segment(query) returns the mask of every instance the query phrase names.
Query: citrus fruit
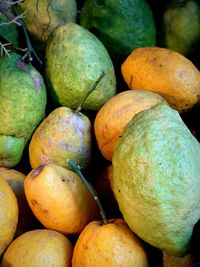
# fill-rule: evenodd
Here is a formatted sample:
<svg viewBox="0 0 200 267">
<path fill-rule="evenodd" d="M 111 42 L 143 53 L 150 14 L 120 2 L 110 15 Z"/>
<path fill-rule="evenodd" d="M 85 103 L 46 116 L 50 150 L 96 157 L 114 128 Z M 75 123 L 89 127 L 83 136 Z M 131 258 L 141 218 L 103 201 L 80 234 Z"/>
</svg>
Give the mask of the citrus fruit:
<svg viewBox="0 0 200 267">
<path fill-rule="evenodd" d="M 9 185 L 0 175 L 0 256 L 3 253 L 12 240 L 14 236 L 16 229 L 18 221 L 18 206 L 16 197 L 14 193 Z"/>
<path fill-rule="evenodd" d="M 113 188 L 117 202 L 125 220 L 133 231 L 141 238 L 155 247 L 159 248 L 174 256 L 182 256 L 187 253 L 189 249 L 194 225 L 196 224 L 200 217 L 200 193 L 199 189 L 200 181 L 200 144 L 183 122 L 178 112 L 165 104 L 161 103 L 155 106 L 136 114 L 126 127 L 121 138 L 119 138 L 115 146 L 113 157 Z"/>
<path fill-rule="evenodd" d="M 77 15 L 77 6 L 75 0 L 61 0 L 57 1 L 53 0 L 54 1 L 44 0 L 41 1 L 37 0 L 26 0 L 21 3 L 18 6 L 20 13 L 24 13 L 24 19 L 27 28 L 32 37 L 38 41 L 46 42 L 49 36 L 53 31 L 58 26 L 68 22 L 75 22 Z"/>
<path fill-rule="evenodd" d="M 25 193 L 29 204 L 33 212 L 40 222 L 47 228 L 56 230 L 65 234 L 79 234 L 86 225 L 92 220 L 96 218 L 97 212 L 97 205 L 91 194 L 81 181 L 77 174 L 60 166 L 52 164 L 41 165 L 37 168 L 32 170 L 27 176 L 24 183 Z"/>
<path fill-rule="evenodd" d="M 199 103 L 200 95 L 200 72 L 191 61 L 179 53 L 169 49 L 157 47 L 150 47 L 146 48 L 138 48 L 132 51 L 132 52 L 123 63 L 121 67 L 122 74 L 127 84 L 130 89 L 143 89 L 152 91 L 159 94 L 164 97 L 171 106 L 180 112 L 183 112 L 188 110 Z"/>
<path fill-rule="evenodd" d="M 99 267 L 103 266 L 118 267 L 130 267 L 134 266 L 141 267 L 148 267 L 148 261 L 146 252 L 140 239 L 130 230 L 128 226 L 123 219 L 118 219 L 114 220 L 110 220 L 107 224 L 103 224 L 99 221 L 94 221 L 88 224 L 81 233 L 75 245 L 72 260 L 72 267 Z"/>
<path fill-rule="evenodd" d="M 176 51 L 184 55 L 191 54 L 196 47 L 197 44 L 200 40 L 200 4 L 196 1 L 190 0 L 186 1 L 170 0 L 164 11 L 163 17 L 162 19 L 163 27 L 161 27 L 163 36 L 163 45 L 168 48 Z"/>
<path fill-rule="evenodd" d="M 31 230 L 35 227 L 38 226 L 37 221 L 30 208 L 26 199 L 24 191 L 24 184 L 25 174 L 22 173 L 14 169 L 0 167 L 0 176 L 7 181 L 9 185 L 15 194 L 15 195 L 17 199 L 19 211 L 17 228 L 15 234 L 15 238 L 25 232 L 29 230 Z"/>
<path fill-rule="evenodd" d="M 71 109 L 67 107 L 60 107 L 53 110 L 41 123 L 37 128 L 32 136 L 29 146 L 29 157 L 32 168 L 37 168 L 40 164 L 53 163 L 67 168 L 71 168 L 65 160 L 69 158 L 75 161 L 79 164 L 84 168 L 89 164 L 91 157 L 91 123 L 88 117 L 83 114 L 84 113 L 78 112 L 78 113 Z"/>
<path fill-rule="evenodd" d="M 39 72 L 30 64 L 27 64 L 20 60 L 20 56 L 15 53 L 11 53 L 10 56 L 3 56 L 0 61 L 0 82 L 1 86 L 0 95 L 0 147 L 0 166 L 5 167 L 14 167 L 20 160 L 22 156 L 24 148 L 31 135 L 44 116 L 45 115 L 46 101 L 46 90 L 43 78 Z"/>
<path fill-rule="evenodd" d="M 118 139 L 122 134 L 123 130 L 126 125 L 136 114 L 142 110 L 149 108 L 161 102 L 167 102 L 161 96 L 152 92 L 143 90 L 128 90 L 117 94 L 107 101 L 103 106 L 98 112 L 95 119 L 94 124 L 94 131 L 98 146 L 102 154 L 106 159 L 111 161 L 112 159 L 115 144 Z"/>
<path fill-rule="evenodd" d="M 103 45 L 97 38 L 97 37 L 84 28 L 77 24 L 73 23 L 68 23 L 61 26 L 56 29 L 48 40 L 45 56 L 46 60 L 45 74 L 46 74 L 50 92 L 53 100 L 61 105 L 76 109 L 79 105 L 86 97 L 90 89 L 95 83 L 101 74 L 104 72 L 105 76 L 97 86 L 91 93 L 81 107 L 84 109 L 97 110 L 111 97 L 116 93 L 116 79 L 113 64 L 107 51 Z"/>
<path fill-rule="evenodd" d="M 151 9 L 146 0 L 136 1 L 131 1 L 127 0 L 121 1 L 115 0 L 111 1 L 97 0 L 96 1 L 90 0 L 86 0 L 81 10 L 80 19 L 80 24 L 95 34 L 102 42 L 108 50 L 110 54 L 113 59 L 120 59 L 126 57 L 133 49 L 137 47 L 154 46 L 156 41 L 155 37 L 156 33 L 154 22 L 154 20 Z"/>
<path fill-rule="evenodd" d="M 17 266 L 24 267 L 60 267 L 71 267 L 72 246 L 68 238 L 62 234 L 52 230 L 43 229 L 39 229 L 26 232 L 14 240 L 9 246 L 3 256 L 1 267 Z"/>
</svg>

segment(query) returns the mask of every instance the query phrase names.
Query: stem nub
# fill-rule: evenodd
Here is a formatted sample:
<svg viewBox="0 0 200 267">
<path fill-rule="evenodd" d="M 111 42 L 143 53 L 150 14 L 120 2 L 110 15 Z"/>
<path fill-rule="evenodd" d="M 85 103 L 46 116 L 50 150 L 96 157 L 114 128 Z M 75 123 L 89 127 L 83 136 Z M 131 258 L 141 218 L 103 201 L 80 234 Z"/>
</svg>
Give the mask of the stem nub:
<svg viewBox="0 0 200 267">
<path fill-rule="evenodd" d="M 98 206 L 100 210 L 100 213 L 102 217 L 103 223 L 106 224 L 108 223 L 108 220 L 107 219 L 104 211 L 98 196 L 94 189 L 92 187 L 89 183 L 85 178 L 82 173 L 80 169 L 82 168 L 77 164 L 71 160 L 69 159 L 67 159 L 67 162 L 79 176 L 82 181 L 91 193 L 92 194 L 94 199 L 97 203 Z"/>
</svg>

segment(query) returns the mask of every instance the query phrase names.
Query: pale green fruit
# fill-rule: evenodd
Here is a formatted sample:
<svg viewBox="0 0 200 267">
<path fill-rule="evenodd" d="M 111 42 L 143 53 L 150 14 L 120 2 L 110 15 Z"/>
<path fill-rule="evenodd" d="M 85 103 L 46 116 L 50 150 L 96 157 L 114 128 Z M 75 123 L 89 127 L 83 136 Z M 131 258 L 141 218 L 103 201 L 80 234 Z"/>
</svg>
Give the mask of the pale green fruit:
<svg viewBox="0 0 200 267">
<path fill-rule="evenodd" d="M 100 41 L 92 33 L 80 26 L 74 23 L 68 23 L 59 27 L 53 32 L 52 36 L 48 39 L 45 57 L 46 59 L 46 73 L 49 84 L 49 87 L 53 100 L 63 106 L 66 106 L 75 109 L 84 100 L 91 88 L 104 71 L 105 75 L 94 90 L 90 94 L 82 106 L 82 109 L 97 110 L 111 97 L 116 94 L 116 79 L 113 64 L 106 49 Z"/>
<path fill-rule="evenodd" d="M 77 113 L 71 109 L 66 107 L 59 107 L 52 111 L 43 121 L 38 127 L 32 136 L 29 148 L 29 155 L 30 161 L 32 168 L 37 168 L 39 165 L 44 164 L 53 163 L 63 167 L 70 168 L 69 164 L 67 163 L 67 159 L 71 159 L 81 166 L 85 168 L 89 164 L 91 157 L 91 146 L 92 142 L 91 137 L 91 123 L 87 116 L 79 112 Z"/>
<path fill-rule="evenodd" d="M 121 211 L 125 219 L 132 230 L 145 241 L 175 256 L 182 256 L 189 250 L 193 227 L 200 217 L 200 145 L 183 122 L 178 112 L 164 104 L 159 104 L 149 109 L 138 113 L 127 126 L 124 131 L 123 135 L 118 141 L 115 147 L 113 159 L 113 186 L 115 195 Z"/>
</svg>

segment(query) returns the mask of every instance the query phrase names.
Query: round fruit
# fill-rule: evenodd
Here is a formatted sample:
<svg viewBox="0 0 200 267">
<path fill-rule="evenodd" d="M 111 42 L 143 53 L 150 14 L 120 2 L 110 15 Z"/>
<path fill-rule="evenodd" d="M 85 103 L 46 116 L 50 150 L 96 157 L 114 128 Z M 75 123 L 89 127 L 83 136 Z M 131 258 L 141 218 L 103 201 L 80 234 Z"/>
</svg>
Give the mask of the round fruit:
<svg viewBox="0 0 200 267">
<path fill-rule="evenodd" d="M 133 49 L 137 47 L 154 46 L 156 42 L 156 32 L 152 12 L 146 0 L 142 0 L 138 1 L 132 0 L 133 1 L 125 0 L 121 1 L 115 0 L 110 1 L 100 0 L 92 1 L 94 0 L 86 0 L 81 10 L 80 20 L 80 24 L 95 34 L 102 42 L 108 50 L 113 59 L 120 59 L 126 57 Z"/>
<path fill-rule="evenodd" d="M 47 228 L 56 230 L 65 234 L 79 234 L 87 224 L 97 216 L 97 206 L 95 201 L 88 189 L 82 182 L 77 174 L 64 168 L 53 164 L 41 165 L 37 168 L 31 171 L 27 176 L 24 183 L 25 193 L 29 204 L 33 212 L 40 222 Z"/>
<path fill-rule="evenodd" d="M 92 142 L 91 137 L 91 123 L 87 116 L 86 116 L 80 112 L 76 112 L 69 108 L 65 107 L 59 107 L 52 111 L 42 122 L 38 127 L 34 133 L 31 139 L 29 147 L 29 157 L 32 168 L 37 168 L 41 164 L 54 163 L 61 166 L 65 167 L 70 168 L 66 161 L 68 158 L 73 160 L 84 168 L 89 164 L 91 157 L 91 146 Z"/>
<path fill-rule="evenodd" d="M 67 237 L 62 234 L 52 230 L 43 229 L 41 230 L 35 230 L 27 232 L 23 234 L 14 240 L 7 249 L 3 256 L 1 267 L 7 267 L 11 266 L 16 267 L 18 266 L 23 267 L 56 267 L 54 266 L 63 267 L 71 267 L 72 247 L 70 242 Z"/>
<path fill-rule="evenodd" d="M 199 189 L 200 183 L 199 175 L 200 171 L 200 145 L 183 122 L 178 112 L 167 105 L 163 104 L 159 104 L 151 108 L 140 112 L 132 119 L 126 127 L 122 137 L 117 141 L 114 152 L 113 159 L 113 187 L 115 195 L 121 211 L 125 220 L 133 231 L 140 237 L 147 242 L 175 256 L 181 256 L 187 253 L 190 246 L 191 239 L 194 226 L 200 218 L 200 193 Z"/>
<path fill-rule="evenodd" d="M 103 224 L 99 221 L 94 221 L 88 224 L 81 233 L 75 245 L 72 261 L 72 267 L 99 267 L 103 266 L 118 267 L 130 267 L 134 266 L 141 267 L 148 267 L 148 262 L 147 255 L 145 251 L 141 241 L 129 228 L 123 219 L 118 219 L 114 220 L 110 220 L 107 224 Z"/>
<path fill-rule="evenodd" d="M 13 239 L 16 229 L 18 221 L 18 207 L 17 200 L 12 190 L 6 181 L 0 176 L 0 255 L 1 255 Z"/>
<path fill-rule="evenodd" d="M 26 26 L 32 37 L 39 41 L 46 42 L 49 36 L 53 31 L 58 26 L 68 22 L 75 22 L 77 14 L 77 6 L 75 0 L 58 0 L 60 1 L 52 0 L 41 0 L 43 1 L 35 0 L 26 0 L 21 3 L 18 6 L 21 13 L 25 12 L 24 20 L 26 24 Z"/>
<path fill-rule="evenodd" d="M 57 28 L 47 42 L 46 55 L 45 53 L 46 63 L 46 73 L 49 84 L 49 88 L 54 101 L 61 105 L 76 109 L 85 98 L 92 87 L 103 72 L 106 74 L 101 81 L 91 93 L 81 107 L 84 109 L 98 110 L 106 101 L 116 93 L 116 79 L 113 64 L 107 51 L 103 45 L 92 33 L 75 23 L 68 23 Z"/>
<path fill-rule="evenodd" d="M 200 94 L 200 73 L 199 71 L 192 62 L 182 55 L 172 50 L 164 48 L 154 47 L 149 47 L 147 48 L 137 48 L 130 54 L 121 66 L 122 74 L 130 89 L 143 89 L 152 91 L 163 96 L 171 106 L 181 112 L 185 111 L 193 107 L 194 105 L 199 104 Z"/>
<path fill-rule="evenodd" d="M 94 122 L 94 129 L 97 142 L 99 148 L 103 156 L 108 160 L 112 160 L 113 153 L 116 142 L 123 132 L 123 130 L 127 123 L 139 112 L 150 107 L 162 102 L 167 102 L 161 96 L 152 92 L 143 90 L 139 90 L 137 91 L 133 90 L 129 90 L 120 93 L 114 96 L 106 102 L 102 108 L 98 112 Z"/>
</svg>

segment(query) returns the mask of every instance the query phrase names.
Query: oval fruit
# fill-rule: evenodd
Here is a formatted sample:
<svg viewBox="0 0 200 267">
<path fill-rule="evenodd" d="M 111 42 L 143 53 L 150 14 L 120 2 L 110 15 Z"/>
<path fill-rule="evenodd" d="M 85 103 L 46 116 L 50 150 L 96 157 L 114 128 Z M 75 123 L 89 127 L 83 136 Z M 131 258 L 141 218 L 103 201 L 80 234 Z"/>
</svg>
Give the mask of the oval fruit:
<svg viewBox="0 0 200 267">
<path fill-rule="evenodd" d="M 53 110 L 42 122 L 35 131 L 31 139 L 29 147 L 29 157 L 32 168 L 37 168 L 41 164 L 54 163 L 63 167 L 70 168 L 70 167 L 66 160 L 69 159 L 74 160 L 78 164 L 84 168 L 89 164 L 91 157 L 91 147 L 92 143 L 91 136 L 91 123 L 87 116 L 79 112 L 77 113 L 71 109 L 66 107 L 60 107 Z"/>
<path fill-rule="evenodd" d="M 114 152 L 113 159 L 113 188 L 120 210 L 129 226 L 138 236 L 155 247 L 159 248 L 174 256 L 184 256 L 189 250 L 194 225 L 197 223 L 200 218 L 200 199 L 200 145 L 183 122 L 178 112 L 167 105 L 161 103 L 149 109 L 140 112 L 132 119 L 126 127 L 122 137 L 117 141 Z"/>
<path fill-rule="evenodd" d="M 130 89 L 143 89 L 155 92 L 164 97 L 171 106 L 180 112 L 186 111 L 199 103 L 200 95 L 200 72 L 191 61 L 179 53 L 169 49 L 156 47 L 150 47 L 146 48 L 138 48 L 132 51 L 132 52 L 123 63 L 121 67 L 122 74 L 127 84 Z"/>
<path fill-rule="evenodd" d="M 60 166 L 52 164 L 42 165 L 31 171 L 26 178 L 24 183 L 25 193 L 29 204 L 33 212 L 40 222 L 47 228 L 56 230 L 65 234 L 79 234 L 86 225 L 97 216 L 97 211 L 98 211 L 96 203 L 90 192 L 82 182 L 77 174 Z"/>
<path fill-rule="evenodd" d="M 16 197 L 14 193 L 9 185 L 0 175 L 0 255 L 3 255 L 2 254 L 7 247 L 11 242 L 14 236 L 16 229 L 18 221 L 18 206 Z"/>
<path fill-rule="evenodd" d="M 104 266 L 117 267 L 128 267 L 132 266 L 143 267 L 148 267 L 148 261 L 146 252 L 141 241 L 130 229 L 123 219 L 117 219 L 115 220 L 110 220 L 107 224 L 103 224 L 99 221 L 94 221 L 88 224 L 81 233 L 75 245 L 72 261 L 72 267 L 100 267 Z"/>
<path fill-rule="evenodd" d="M 75 109 L 81 104 L 90 91 L 90 89 L 95 83 L 104 71 L 105 75 L 94 90 L 89 95 L 82 105 L 82 109 L 97 110 L 111 97 L 116 93 L 116 78 L 113 64 L 106 49 L 97 37 L 84 28 L 77 24 L 73 23 L 68 23 L 57 28 L 48 40 L 45 56 L 46 60 L 45 70 L 51 95 L 54 101 L 63 106 L 66 106 Z"/>
<path fill-rule="evenodd" d="M 111 56 L 115 60 L 120 60 L 127 56 L 133 49 L 137 47 L 154 46 L 156 42 L 156 32 L 154 20 L 151 9 L 146 0 L 142 0 L 138 1 L 132 0 L 133 1 L 125 0 L 121 1 L 115 0 L 110 1 L 100 0 L 96 1 L 90 0 L 85 0 L 80 15 L 80 24 L 95 34 L 102 42 L 108 50 Z"/>
</svg>

